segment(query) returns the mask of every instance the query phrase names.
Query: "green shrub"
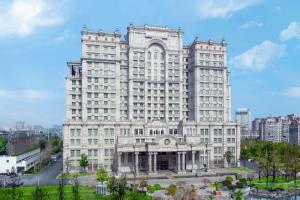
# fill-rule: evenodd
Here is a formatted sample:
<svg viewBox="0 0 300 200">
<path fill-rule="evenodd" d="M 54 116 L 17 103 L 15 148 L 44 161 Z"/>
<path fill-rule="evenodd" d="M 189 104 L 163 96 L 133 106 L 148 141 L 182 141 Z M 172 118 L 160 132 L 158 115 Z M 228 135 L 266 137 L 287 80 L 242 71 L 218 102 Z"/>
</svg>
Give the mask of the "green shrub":
<svg viewBox="0 0 300 200">
<path fill-rule="evenodd" d="M 152 186 L 156 189 L 154 190 L 160 190 L 161 189 L 161 185 L 159 184 L 155 184 Z"/>
<path fill-rule="evenodd" d="M 226 186 L 228 186 L 232 185 L 233 178 L 231 176 L 227 176 L 224 182 L 225 187 Z"/>
<path fill-rule="evenodd" d="M 235 185 L 230 185 L 228 186 L 227 186 L 229 190 L 233 190 L 237 188 L 236 187 Z"/>
<path fill-rule="evenodd" d="M 155 190 L 154 186 L 149 185 L 148 187 L 147 185 L 147 192 L 150 193 L 154 193 L 155 191 Z"/>
<path fill-rule="evenodd" d="M 235 174 L 236 181 L 237 180 L 239 180 L 243 178 L 244 177 L 240 174 Z"/>
<path fill-rule="evenodd" d="M 236 184 L 238 188 L 243 188 L 247 186 L 247 182 L 245 178 L 243 178 L 239 179 L 239 180 Z"/>
<path fill-rule="evenodd" d="M 169 184 L 168 191 L 168 195 L 174 196 L 176 192 L 176 185 L 172 184 L 170 186 Z"/>
<path fill-rule="evenodd" d="M 156 191 L 161 189 L 161 188 L 160 184 L 153 184 L 155 185 L 150 186 L 152 185 L 147 186 L 147 192 L 152 193 L 154 193 Z"/>
</svg>

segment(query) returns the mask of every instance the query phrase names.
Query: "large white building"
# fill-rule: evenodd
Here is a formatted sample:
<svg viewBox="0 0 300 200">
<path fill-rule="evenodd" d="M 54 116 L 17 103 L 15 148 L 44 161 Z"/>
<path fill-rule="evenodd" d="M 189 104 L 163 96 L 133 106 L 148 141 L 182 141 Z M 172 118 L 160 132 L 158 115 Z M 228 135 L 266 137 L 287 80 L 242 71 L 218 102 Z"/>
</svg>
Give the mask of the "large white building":
<svg viewBox="0 0 300 200">
<path fill-rule="evenodd" d="M 40 150 L 38 147 L 37 149 L 27 152 L 17 155 L 1 155 L 0 158 L 0 174 L 4 173 L 17 172 L 24 172 L 32 168 L 40 162 Z"/>
<path fill-rule="evenodd" d="M 66 101 L 66 118 L 64 122 L 64 170 L 77 171 L 79 167 L 80 154 L 87 154 L 89 161 L 88 169 L 92 171 L 101 166 L 118 171 L 120 173 L 130 172 L 155 173 L 160 170 L 170 170 L 178 173 L 195 172 L 200 169 L 225 166 L 223 156 L 226 151 L 231 151 L 234 156 L 233 163 L 239 164 L 240 140 L 240 128 L 238 123 L 231 121 L 231 91 L 228 76 L 226 53 L 227 46 L 225 42 L 202 41 L 197 38 L 189 45 L 183 45 L 183 33 L 181 29 L 171 29 L 167 27 L 144 25 L 146 26 L 134 26 L 129 24 L 125 38 L 123 41 L 118 30 L 112 33 L 89 31 L 85 26 L 81 32 L 82 50 L 81 61 L 68 62 L 69 73 L 66 79 L 67 96 Z"/>
</svg>

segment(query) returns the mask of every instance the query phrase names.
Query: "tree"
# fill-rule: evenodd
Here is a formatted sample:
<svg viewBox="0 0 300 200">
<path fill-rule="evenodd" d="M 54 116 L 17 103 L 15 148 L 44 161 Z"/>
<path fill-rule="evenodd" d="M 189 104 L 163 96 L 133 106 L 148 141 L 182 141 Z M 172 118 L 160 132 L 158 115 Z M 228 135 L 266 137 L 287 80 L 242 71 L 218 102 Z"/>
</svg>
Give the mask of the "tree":
<svg viewBox="0 0 300 200">
<path fill-rule="evenodd" d="M 234 157 L 234 156 L 231 151 L 226 151 L 224 155 L 225 158 L 227 162 L 228 168 L 231 162 Z"/>
<path fill-rule="evenodd" d="M 85 173 L 86 169 L 87 165 L 88 167 L 88 159 L 86 154 L 81 154 L 81 160 L 80 158 L 79 163 L 80 167 L 82 167 Z"/>
<path fill-rule="evenodd" d="M 45 200 L 49 199 L 49 197 L 48 193 L 39 186 L 36 186 L 36 187 L 32 195 L 34 200 Z"/>
<path fill-rule="evenodd" d="M 274 147 L 271 151 L 271 158 L 272 174 L 272 182 L 275 182 L 276 176 L 276 170 L 277 172 L 280 166 L 281 162 L 279 151 L 279 149 L 275 147 L 275 149 Z"/>
<path fill-rule="evenodd" d="M 65 195 L 64 190 L 64 178 L 60 178 L 62 179 L 59 179 L 58 194 L 58 199 L 60 200 L 64 200 L 64 195 L 65 197 L 64 193 Z"/>
<path fill-rule="evenodd" d="M 0 137 L 0 155 L 4 154 L 6 152 L 6 148 L 7 140 L 5 137 L 1 136 Z"/>
<path fill-rule="evenodd" d="M 250 157 L 250 153 L 249 150 L 244 148 L 245 149 L 241 149 L 240 155 L 240 159 L 243 160 L 244 166 L 245 168 L 246 163 L 246 159 L 247 161 Z"/>
<path fill-rule="evenodd" d="M 267 143 L 267 144 L 263 146 L 261 156 L 258 158 L 257 159 L 259 160 L 259 164 L 261 165 L 264 170 L 265 168 L 266 176 L 266 183 L 268 187 L 269 181 L 269 170 L 272 163 L 272 155 L 273 147 L 271 143 Z"/>
<path fill-rule="evenodd" d="M 104 168 L 102 167 L 98 169 L 96 173 L 96 180 L 99 182 L 103 183 L 103 182 L 108 180 L 109 177 L 108 174 L 107 170 Z"/>
<path fill-rule="evenodd" d="M 285 163 L 286 169 L 291 171 L 293 175 L 295 183 L 296 185 L 297 175 L 297 174 L 300 170 L 300 153 L 299 148 L 298 148 L 294 146 L 288 146 L 285 150 Z"/>
<path fill-rule="evenodd" d="M 17 173 L 16 173 L 14 169 L 13 169 L 9 176 L 10 176 L 12 186 L 11 184 L 11 190 L 9 194 L 9 199 L 17 200 L 22 199 L 23 195 L 23 193 L 21 191 L 17 190 L 17 188 L 20 183 L 20 178 Z"/>
<path fill-rule="evenodd" d="M 107 186 L 108 191 L 114 195 L 117 191 L 118 185 L 116 178 L 113 176 L 111 177 L 110 177 L 108 181 Z"/>
<path fill-rule="evenodd" d="M 145 189 L 148 185 L 148 183 L 146 179 L 142 179 L 140 182 L 139 187 L 140 187 L 142 192 L 144 192 L 144 187 Z"/>
<path fill-rule="evenodd" d="M 73 178 L 73 184 L 72 188 L 73 198 L 75 200 L 79 200 L 79 184 L 78 177 L 76 174 Z"/>
<path fill-rule="evenodd" d="M 46 148 L 47 142 L 45 139 L 40 139 L 39 142 L 39 146 L 41 150 L 44 150 Z"/>
<path fill-rule="evenodd" d="M 57 136 L 53 136 L 52 138 L 51 136 L 51 143 L 52 149 L 52 153 L 57 153 L 61 151 L 62 147 L 62 143 L 61 139 Z"/>
<path fill-rule="evenodd" d="M 127 177 L 125 176 L 121 176 L 117 182 L 118 182 L 117 184 L 117 188 L 118 198 L 119 200 L 123 200 L 125 196 L 126 192 L 127 181 Z"/>
</svg>

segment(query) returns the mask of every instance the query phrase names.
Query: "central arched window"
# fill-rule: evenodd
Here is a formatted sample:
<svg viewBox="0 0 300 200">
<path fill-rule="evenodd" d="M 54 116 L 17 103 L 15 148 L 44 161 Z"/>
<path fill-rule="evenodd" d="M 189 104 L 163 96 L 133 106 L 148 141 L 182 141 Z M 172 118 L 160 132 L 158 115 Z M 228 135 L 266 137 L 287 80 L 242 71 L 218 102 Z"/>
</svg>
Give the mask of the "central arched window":
<svg viewBox="0 0 300 200">
<path fill-rule="evenodd" d="M 148 48 L 147 59 L 147 77 L 149 80 L 160 81 L 164 81 L 165 79 L 165 54 L 164 50 L 161 45 L 157 44 L 153 44 Z"/>
</svg>

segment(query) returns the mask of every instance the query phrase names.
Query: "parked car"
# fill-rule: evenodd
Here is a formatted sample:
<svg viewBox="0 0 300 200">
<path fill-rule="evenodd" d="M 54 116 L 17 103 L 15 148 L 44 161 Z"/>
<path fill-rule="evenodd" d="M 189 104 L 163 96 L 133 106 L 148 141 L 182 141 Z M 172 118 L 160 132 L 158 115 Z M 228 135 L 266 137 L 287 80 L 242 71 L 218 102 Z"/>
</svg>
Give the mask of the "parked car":
<svg viewBox="0 0 300 200">
<path fill-rule="evenodd" d="M 61 152 L 60 152 L 56 154 L 52 154 L 51 156 L 51 160 L 54 162 L 56 162 L 61 156 Z"/>
</svg>

